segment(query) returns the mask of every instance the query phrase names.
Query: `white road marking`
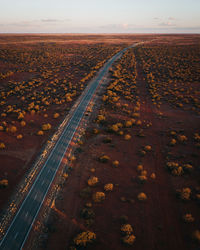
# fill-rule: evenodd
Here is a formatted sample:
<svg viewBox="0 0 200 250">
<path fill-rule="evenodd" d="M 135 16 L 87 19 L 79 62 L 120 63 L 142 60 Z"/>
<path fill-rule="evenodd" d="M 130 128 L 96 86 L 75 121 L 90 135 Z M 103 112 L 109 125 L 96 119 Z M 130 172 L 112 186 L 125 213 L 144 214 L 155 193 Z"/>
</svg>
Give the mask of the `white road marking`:
<svg viewBox="0 0 200 250">
<path fill-rule="evenodd" d="M 16 239 L 19 233 L 20 232 L 17 232 L 14 237 Z"/>
<path fill-rule="evenodd" d="M 25 217 L 26 219 L 29 213 L 28 212 L 25 214 Z"/>
<path fill-rule="evenodd" d="M 35 194 L 34 199 L 36 199 L 38 195 L 36 192 L 36 196 Z"/>
</svg>

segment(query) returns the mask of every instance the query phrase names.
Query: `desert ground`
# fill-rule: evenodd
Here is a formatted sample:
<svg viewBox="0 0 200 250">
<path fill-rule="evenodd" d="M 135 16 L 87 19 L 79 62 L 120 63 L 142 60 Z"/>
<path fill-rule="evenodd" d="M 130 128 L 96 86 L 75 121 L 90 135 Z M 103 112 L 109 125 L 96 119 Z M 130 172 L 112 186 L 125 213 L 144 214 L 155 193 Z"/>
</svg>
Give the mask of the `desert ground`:
<svg viewBox="0 0 200 250">
<path fill-rule="evenodd" d="M 47 220 L 36 241 L 32 240 L 27 249 L 93 249 L 124 249 L 128 247 L 140 250 L 145 249 L 169 250 L 182 249 L 200 249 L 200 217 L 199 213 L 200 197 L 200 174 L 199 161 L 200 139 L 200 85 L 199 59 L 200 55 L 200 35 L 116 35 L 88 35 L 71 34 L 67 35 L 38 35 L 0 35 L 0 88 L 1 92 L 0 107 L 0 202 L 1 212 L 5 211 L 8 200 L 33 164 L 37 157 L 88 83 L 111 56 L 134 43 L 144 41 L 145 43 L 130 49 L 113 65 L 109 73 L 107 84 L 98 97 L 98 108 L 91 113 L 89 125 L 79 142 L 65 182 L 55 200 Z"/>
</svg>

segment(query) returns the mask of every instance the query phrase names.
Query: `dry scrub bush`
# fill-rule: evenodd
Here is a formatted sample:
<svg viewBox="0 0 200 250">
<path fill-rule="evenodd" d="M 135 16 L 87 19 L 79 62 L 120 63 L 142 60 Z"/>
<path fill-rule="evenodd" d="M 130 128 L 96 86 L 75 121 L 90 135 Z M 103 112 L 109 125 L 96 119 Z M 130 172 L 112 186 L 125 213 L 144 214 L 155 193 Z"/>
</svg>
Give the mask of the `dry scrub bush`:
<svg viewBox="0 0 200 250">
<path fill-rule="evenodd" d="M 125 141 L 126 140 L 130 140 L 131 139 L 131 135 L 127 134 L 124 136 Z"/>
<path fill-rule="evenodd" d="M 21 135 L 20 133 L 18 136 L 17 134 L 17 139 L 22 139 L 23 137 L 22 133 Z"/>
<path fill-rule="evenodd" d="M 94 134 L 98 134 L 99 132 L 99 130 L 95 128 L 94 127 L 93 132 Z"/>
<path fill-rule="evenodd" d="M 193 218 L 192 214 L 188 213 L 189 214 L 185 214 L 183 217 L 183 220 L 188 223 L 194 222 L 194 216 Z"/>
<path fill-rule="evenodd" d="M 67 179 L 69 175 L 66 173 L 64 173 L 63 176 L 64 179 Z"/>
<path fill-rule="evenodd" d="M 116 160 L 112 162 L 112 164 L 114 167 L 118 167 L 119 165 L 119 161 Z"/>
<path fill-rule="evenodd" d="M 174 146 L 177 142 L 176 139 L 173 138 L 173 140 L 172 138 L 169 144 L 170 146 Z"/>
<path fill-rule="evenodd" d="M 154 173 L 152 173 L 150 177 L 152 179 L 156 179 L 156 174 Z"/>
<path fill-rule="evenodd" d="M 199 243 L 200 243 L 200 230 L 195 230 L 193 234 L 194 239 Z"/>
<path fill-rule="evenodd" d="M 11 126 L 9 129 L 9 130 L 11 133 L 15 133 L 17 131 L 17 127 L 15 126 Z"/>
<path fill-rule="evenodd" d="M 152 149 L 153 148 L 149 145 L 146 145 L 144 148 L 145 151 L 151 151 Z"/>
<path fill-rule="evenodd" d="M 0 149 L 5 149 L 5 144 L 2 142 L 0 142 Z"/>
<path fill-rule="evenodd" d="M 44 131 L 52 129 L 51 128 L 51 124 L 49 123 L 45 124 L 43 124 L 42 127 L 43 132 Z"/>
<path fill-rule="evenodd" d="M 88 244 L 92 243 L 95 239 L 96 241 L 96 234 L 94 232 L 88 231 L 84 231 L 86 232 L 83 232 L 79 234 L 75 237 L 73 241 L 74 241 L 75 245 L 79 247 L 84 247 L 88 246 Z"/>
<path fill-rule="evenodd" d="M 183 143 L 187 141 L 187 137 L 184 135 L 178 135 L 178 141 Z"/>
<path fill-rule="evenodd" d="M 45 134 L 44 133 L 42 130 L 39 130 L 37 133 L 37 135 L 41 136 Z"/>
<path fill-rule="evenodd" d="M 106 119 L 104 115 L 100 114 L 99 116 L 98 114 L 97 121 L 99 123 L 105 121 Z"/>
<path fill-rule="evenodd" d="M 6 179 L 2 179 L 0 182 L 0 188 L 4 188 L 8 186 L 8 180 Z"/>
<path fill-rule="evenodd" d="M 194 136 L 194 140 L 198 142 L 200 142 L 200 135 L 197 133 L 195 133 Z"/>
<path fill-rule="evenodd" d="M 18 118 L 19 120 L 24 118 L 24 117 L 23 113 L 20 112 L 18 116 Z"/>
<path fill-rule="evenodd" d="M 87 182 L 89 186 L 95 186 L 98 182 L 98 178 L 96 177 L 93 177 L 89 178 Z"/>
<path fill-rule="evenodd" d="M 101 192 L 97 192 L 93 194 L 93 198 L 92 196 L 94 202 L 99 203 L 105 200 L 105 193 Z"/>
<path fill-rule="evenodd" d="M 122 238 L 122 242 L 125 244 L 130 246 L 133 245 L 134 241 L 135 243 L 136 238 L 133 234 L 131 235 L 126 235 L 126 236 Z"/>
<path fill-rule="evenodd" d="M 129 235 L 133 233 L 133 229 L 131 225 L 129 224 L 125 224 L 121 226 L 121 231 L 123 235 Z"/>
<path fill-rule="evenodd" d="M 26 122 L 25 121 L 21 121 L 20 123 L 23 128 L 26 124 Z"/>
<path fill-rule="evenodd" d="M 180 199 L 185 200 L 190 200 L 191 196 L 191 189 L 187 187 L 180 190 L 177 190 L 178 196 L 179 194 Z"/>
<path fill-rule="evenodd" d="M 185 173 L 189 173 L 193 170 L 193 166 L 190 164 L 183 164 L 183 166 L 180 166 L 179 163 L 175 162 L 167 162 L 167 164 L 166 165 L 169 170 L 172 174 L 176 176 L 180 176 L 184 174 Z"/>
<path fill-rule="evenodd" d="M 106 184 L 104 186 L 104 190 L 107 191 L 112 191 L 113 189 L 113 184 L 111 183 Z"/>
<path fill-rule="evenodd" d="M 129 245 L 129 246 L 133 244 L 136 238 L 133 234 L 133 229 L 131 225 L 129 224 L 125 224 L 121 226 L 121 233 L 125 236 L 122 238 L 122 242 L 127 245 Z"/>
<path fill-rule="evenodd" d="M 147 200 L 147 195 L 145 193 L 141 192 L 142 193 L 139 193 L 137 197 L 139 199 L 137 200 L 143 201 Z"/>
<path fill-rule="evenodd" d="M 53 118 L 55 119 L 59 117 L 61 115 L 58 113 L 54 113 Z"/>
<path fill-rule="evenodd" d="M 111 127 L 111 131 L 114 132 L 118 132 L 119 130 L 119 128 L 117 124 L 113 124 Z"/>
<path fill-rule="evenodd" d="M 138 176 L 138 178 L 139 182 L 143 184 L 144 183 L 147 181 L 147 177 L 145 175 L 142 175 Z"/>
<path fill-rule="evenodd" d="M 99 157 L 99 161 L 103 163 L 107 163 L 110 159 L 110 157 L 106 155 L 101 155 L 103 156 Z"/>
<path fill-rule="evenodd" d="M 127 128 L 132 126 L 132 121 L 126 121 L 125 123 L 125 127 L 127 127 Z"/>
<path fill-rule="evenodd" d="M 139 172 L 143 170 L 143 165 L 139 164 L 137 167 L 137 171 Z"/>
</svg>

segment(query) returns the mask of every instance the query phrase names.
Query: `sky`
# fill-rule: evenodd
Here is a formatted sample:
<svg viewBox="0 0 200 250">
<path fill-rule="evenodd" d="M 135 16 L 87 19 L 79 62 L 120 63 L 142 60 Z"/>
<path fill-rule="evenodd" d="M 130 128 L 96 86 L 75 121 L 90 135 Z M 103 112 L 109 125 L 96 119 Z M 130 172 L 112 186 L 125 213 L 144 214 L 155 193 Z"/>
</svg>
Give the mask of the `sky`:
<svg viewBox="0 0 200 250">
<path fill-rule="evenodd" d="M 200 33 L 200 0 L 0 0 L 0 33 Z"/>
</svg>

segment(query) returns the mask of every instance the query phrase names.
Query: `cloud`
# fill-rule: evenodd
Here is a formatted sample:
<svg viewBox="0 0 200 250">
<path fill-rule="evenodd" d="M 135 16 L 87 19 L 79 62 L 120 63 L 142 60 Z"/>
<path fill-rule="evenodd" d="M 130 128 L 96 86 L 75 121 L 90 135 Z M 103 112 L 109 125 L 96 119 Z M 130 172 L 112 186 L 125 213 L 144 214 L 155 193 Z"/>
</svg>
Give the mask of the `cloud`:
<svg viewBox="0 0 200 250">
<path fill-rule="evenodd" d="M 54 22 L 55 23 L 56 22 L 60 22 L 60 20 L 58 19 L 42 19 L 41 22 L 51 23 Z"/>
<path fill-rule="evenodd" d="M 158 17 L 155 17 L 152 19 L 157 21 L 162 19 Z"/>
<path fill-rule="evenodd" d="M 55 23 L 66 22 L 70 21 L 70 19 L 41 19 L 41 22 L 48 23 Z"/>
<path fill-rule="evenodd" d="M 173 17 L 169 17 L 168 20 L 169 20 L 173 21 L 177 19 Z"/>
<path fill-rule="evenodd" d="M 23 27 L 39 27 L 40 26 L 38 22 L 36 21 L 20 21 L 22 22 L 17 22 L 5 24 L 8 26 L 12 26 Z"/>
<path fill-rule="evenodd" d="M 52 25 L 58 25 L 65 24 L 65 22 L 69 22 L 71 20 L 69 19 L 42 19 L 40 20 L 21 21 L 17 22 L 4 23 L 0 23 L 0 26 L 9 27 L 29 28 L 40 27 L 44 27 Z"/>
<path fill-rule="evenodd" d="M 167 22 L 162 22 L 157 25 L 165 27 L 167 26 L 168 27 L 176 26 L 177 25 L 169 21 Z"/>
</svg>

